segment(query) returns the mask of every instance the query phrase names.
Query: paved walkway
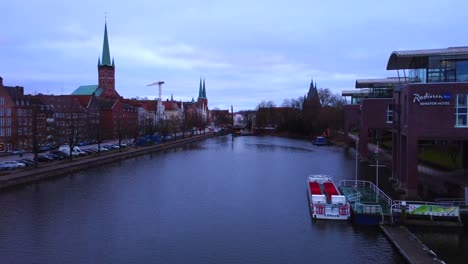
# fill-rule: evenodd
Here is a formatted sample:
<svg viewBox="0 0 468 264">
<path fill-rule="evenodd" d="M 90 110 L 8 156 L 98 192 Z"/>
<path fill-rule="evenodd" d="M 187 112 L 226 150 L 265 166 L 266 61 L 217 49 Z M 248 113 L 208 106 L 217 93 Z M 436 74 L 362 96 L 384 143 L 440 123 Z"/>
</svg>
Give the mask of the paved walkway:
<svg viewBox="0 0 468 264">
<path fill-rule="evenodd" d="M 444 263 L 444 262 L 438 258 L 436 254 L 421 242 L 415 235 L 408 231 L 405 227 L 401 226 L 396 226 L 380 225 L 381 228 L 387 237 L 390 241 L 397 249 L 406 260 L 409 263 L 413 264 Z"/>
</svg>

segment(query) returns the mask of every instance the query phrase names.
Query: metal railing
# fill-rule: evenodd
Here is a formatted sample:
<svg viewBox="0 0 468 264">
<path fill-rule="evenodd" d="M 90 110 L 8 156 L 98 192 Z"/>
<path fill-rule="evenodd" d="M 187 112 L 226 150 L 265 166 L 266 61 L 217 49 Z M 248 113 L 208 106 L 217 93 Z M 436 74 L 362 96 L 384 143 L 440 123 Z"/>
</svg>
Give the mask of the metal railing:
<svg viewBox="0 0 468 264">
<path fill-rule="evenodd" d="M 352 206 L 354 207 L 354 211 L 359 214 L 376 214 L 380 215 L 381 219 L 381 223 L 385 222 L 384 221 L 384 216 L 382 208 L 380 205 L 374 205 L 368 204 L 356 203 Z"/>
<path fill-rule="evenodd" d="M 359 203 L 360 201 L 360 199 L 362 195 L 358 192 L 354 193 L 346 197 L 349 202 L 352 203 Z"/>
<path fill-rule="evenodd" d="M 391 198 L 388 196 L 374 184 L 373 183 L 369 181 L 360 180 L 354 181 L 356 180 L 343 180 L 340 182 L 340 186 L 349 187 L 354 186 L 357 188 L 362 187 L 366 187 L 371 189 L 377 194 L 378 198 L 382 200 L 390 207 L 391 207 L 393 203 Z"/>
<path fill-rule="evenodd" d="M 383 211 L 380 205 L 376 204 L 372 205 L 373 204 L 369 204 L 355 203 L 355 210 L 357 213 L 372 214 L 383 214 Z"/>
</svg>

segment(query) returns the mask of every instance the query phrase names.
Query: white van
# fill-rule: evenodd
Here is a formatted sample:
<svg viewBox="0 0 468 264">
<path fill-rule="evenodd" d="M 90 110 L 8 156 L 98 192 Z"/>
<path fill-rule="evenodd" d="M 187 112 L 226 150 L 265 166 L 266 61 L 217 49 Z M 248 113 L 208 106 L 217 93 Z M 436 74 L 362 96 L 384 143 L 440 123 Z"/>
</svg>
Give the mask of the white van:
<svg viewBox="0 0 468 264">
<path fill-rule="evenodd" d="M 85 156 L 86 154 L 85 152 L 81 150 L 78 146 L 74 146 L 76 147 L 73 147 L 72 155 L 75 156 Z M 58 150 L 65 153 L 68 156 L 70 153 L 70 149 L 69 145 L 61 145 Z"/>
</svg>

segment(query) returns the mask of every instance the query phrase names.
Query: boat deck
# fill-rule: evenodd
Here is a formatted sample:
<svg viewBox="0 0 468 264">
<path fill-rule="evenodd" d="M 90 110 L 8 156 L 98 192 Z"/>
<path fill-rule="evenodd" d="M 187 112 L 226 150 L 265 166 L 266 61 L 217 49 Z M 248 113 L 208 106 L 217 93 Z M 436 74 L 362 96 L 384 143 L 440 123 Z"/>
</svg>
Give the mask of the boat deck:
<svg viewBox="0 0 468 264">
<path fill-rule="evenodd" d="M 359 202 L 363 204 L 370 205 L 380 205 L 382 209 L 382 213 L 386 215 L 390 215 L 391 213 L 391 209 L 389 205 L 379 196 L 378 197 L 376 193 L 373 189 L 366 187 L 357 187 L 357 188 L 353 186 L 343 186 L 340 188 L 342 192 L 350 201 L 353 208 L 354 204 L 355 204 L 354 201 L 350 200 L 349 197 L 352 197 L 359 193 L 360 195 Z M 376 199 L 377 196 L 377 201 Z"/>
</svg>

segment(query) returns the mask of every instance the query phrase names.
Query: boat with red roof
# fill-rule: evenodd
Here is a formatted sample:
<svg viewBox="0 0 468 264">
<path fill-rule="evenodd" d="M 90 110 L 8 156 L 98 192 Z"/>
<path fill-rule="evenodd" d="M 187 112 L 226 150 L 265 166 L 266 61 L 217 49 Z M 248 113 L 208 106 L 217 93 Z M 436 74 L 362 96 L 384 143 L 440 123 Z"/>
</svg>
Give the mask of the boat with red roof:
<svg viewBox="0 0 468 264">
<path fill-rule="evenodd" d="M 309 175 L 307 179 L 307 185 L 309 202 L 312 216 L 314 220 L 319 219 L 348 220 L 350 219 L 350 205 L 345 196 L 341 194 L 330 176 L 326 175 Z"/>
</svg>

